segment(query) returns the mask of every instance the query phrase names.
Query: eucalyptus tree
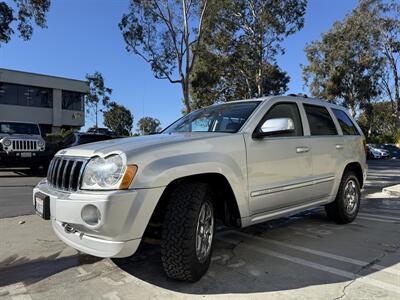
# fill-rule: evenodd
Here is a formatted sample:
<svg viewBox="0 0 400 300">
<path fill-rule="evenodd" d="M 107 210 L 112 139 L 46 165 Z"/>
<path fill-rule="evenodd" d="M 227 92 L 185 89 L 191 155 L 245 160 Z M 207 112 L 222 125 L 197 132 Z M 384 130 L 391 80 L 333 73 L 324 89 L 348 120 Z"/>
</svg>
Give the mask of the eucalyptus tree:
<svg viewBox="0 0 400 300">
<path fill-rule="evenodd" d="M 0 3 L 0 46 L 10 41 L 12 36 L 16 30 L 19 32 L 19 36 L 24 40 L 28 40 L 32 37 L 34 24 L 42 28 L 46 28 L 46 15 L 50 8 L 51 0 L 13 0 L 13 4 L 2 1 Z M 12 25 L 16 21 L 16 28 Z"/>
<path fill-rule="evenodd" d="M 86 110 L 88 114 L 94 116 L 95 120 L 95 127 L 98 128 L 98 116 L 99 112 L 104 112 L 107 107 L 109 106 L 111 94 L 112 94 L 112 89 L 105 86 L 105 81 L 103 76 L 100 72 L 96 71 L 95 73 L 86 75 L 86 79 L 89 86 L 89 93 L 85 97 Z"/>
<path fill-rule="evenodd" d="M 117 135 L 122 136 L 127 136 L 131 135 L 133 124 L 134 117 L 130 110 L 125 107 L 114 102 L 110 102 L 108 106 L 108 110 L 104 112 L 103 117 L 104 115 L 104 125 L 114 131 Z"/>
<path fill-rule="evenodd" d="M 286 92 L 289 76 L 276 64 L 276 56 L 284 53 L 283 40 L 301 29 L 304 24 L 304 17 L 307 1 L 291 0 L 278 1 L 272 0 L 222 0 L 213 4 L 213 14 L 206 16 L 205 23 L 207 24 L 201 49 L 192 82 L 193 90 L 193 95 L 198 107 L 216 101 L 228 101 L 232 99 L 258 97 L 274 94 L 280 94 Z"/>
<path fill-rule="evenodd" d="M 158 119 L 150 117 L 143 117 L 138 121 L 137 125 L 138 129 L 137 130 L 140 135 L 146 135 L 159 132 L 161 131 L 160 122 Z"/>
<path fill-rule="evenodd" d="M 204 29 L 204 19 L 207 14 L 212 13 L 208 8 L 209 0 L 131 0 L 128 12 L 124 14 L 119 24 L 126 46 L 127 51 L 137 55 L 149 64 L 155 77 L 159 79 L 165 79 L 174 84 L 181 84 L 185 113 L 189 113 L 192 109 L 190 95 L 190 79 L 194 64 L 197 58 L 197 51 L 202 41 L 202 36 Z"/>
<path fill-rule="evenodd" d="M 312 42 L 306 46 L 305 51 L 308 62 L 308 64 L 302 67 L 305 84 L 309 86 L 310 91 L 313 96 L 324 98 L 332 102 L 340 103 L 349 108 L 354 117 L 358 108 L 367 109 L 371 107 L 371 101 L 375 100 L 380 93 L 379 82 L 382 75 L 382 65 L 384 61 L 376 46 L 378 42 L 379 37 L 376 33 L 370 34 L 370 24 L 364 20 L 366 12 L 358 6 L 340 22 L 336 22 L 330 30 L 322 34 L 321 39 Z"/>
</svg>

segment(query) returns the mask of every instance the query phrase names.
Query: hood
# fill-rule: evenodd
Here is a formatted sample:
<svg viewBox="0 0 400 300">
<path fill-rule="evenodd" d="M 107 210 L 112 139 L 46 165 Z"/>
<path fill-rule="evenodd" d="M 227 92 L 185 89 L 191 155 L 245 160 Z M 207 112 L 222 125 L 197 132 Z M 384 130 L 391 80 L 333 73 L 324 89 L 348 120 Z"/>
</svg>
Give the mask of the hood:
<svg viewBox="0 0 400 300">
<path fill-rule="evenodd" d="M 162 134 L 149 135 L 145 136 L 115 139 L 98 142 L 67 148 L 59 151 L 56 155 L 90 157 L 98 155 L 102 156 L 112 152 L 121 152 L 125 153 L 151 149 L 153 147 L 160 147 L 175 143 L 176 143 L 215 138 L 228 135 L 232 135 L 232 133 L 201 132 L 200 132 L 196 132 L 192 133 L 184 133 Z"/>
</svg>

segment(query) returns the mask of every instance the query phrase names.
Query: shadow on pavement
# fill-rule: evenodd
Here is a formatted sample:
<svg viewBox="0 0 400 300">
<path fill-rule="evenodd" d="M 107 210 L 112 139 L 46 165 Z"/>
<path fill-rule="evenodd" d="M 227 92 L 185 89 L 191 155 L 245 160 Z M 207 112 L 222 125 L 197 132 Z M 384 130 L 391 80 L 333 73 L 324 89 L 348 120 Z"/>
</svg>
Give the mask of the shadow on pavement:
<svg viewBox="0 0 400 300">
<path fill-rule="evenodd" d="M 32 260 L 26 257 L 19 257 L 18 255 L 14 254 L 6 258 L 2 261 L 0 261 L 0 287 L 9 285 L 20 282 L 24 283 L 26 286 L 40 281 L 58 273 L 77 266 L 95 263 L 103 259 L 88 255 L 79 255 L 60 257 L 61 251 L 60 251 L 48 256 L 43 256 Z"/>
<path fill-rule="evenodd" d="M 244 229 L 228 230 L 217 233 L 211 265 L 207 274 L 197 283 L 178 282 L 167 278 L 163 270 L 162 265 L 159 246 L 154 245 L 142 244 L 137 253 L 133 257 L 122 259 L 113 259 L 114 263 L 124 271 L 144 281 L 162 288 L 182 293 L 203 294 L 254 293 L 289 290 L 334 283 L 345 282 L 354 278 L 339 275 L 334 273 L 330 274 L 290 261 L 261 253 L 263 252 L 274 251 L 278 257 L 282 252 L 284 257 L 288 249 L 274 247 L 269 244 L 258 243 L 256 239 L 271 238 L 277 240 L 281 233 L 290 239 L 297 237 L 292 230 L 299 230 L 312 224 L 326 228 L 342 227 L 329 221 L 320 208 L 291 217 L 275 220 L 252 226 Z M 362 239 L 359 234 L 368 230 L 367 225 L 354 223 L 356 224 L 348 225 L 346 234 L 336 234 L 335 240 L 326 240 L 326 236 L 315 234 L 316 238 L 312 248 L 335 254 L 332 244 L 345 242 L 349 240 L 356 245 Z M 371 274 L 377 271 L 370 267 L 374 264 L 380 263 L 380 258 L 374 257 L 373 261 L 363 258 L 366 262 L 365 266 L 359 266 L 352 271 L 354 276 Z M 400 250 L 400 243 L 396 245 L 385 245 L 388 247 L 382 247 L 382 257 Z M 320 264 L 309 257 L 309 253 L 295 253 L 295 258 L 309 260 L 310 264 Z M 386 261 L 387 267 L 398 264 L 400 260 L 400 256 L 394 256 L 390 261 Z M 299 246 L 305 246 L 310 243 L 306 238 L 302 239 L 297 236 L 300 241 Z M 228 241 L 222 237 L 226 233 L 234 237 L 234 243 Z M 255 275 L 250 270 L 254 267 L 261 271 Z M 360 259 L 361 255 L 354 254 L 354 259 Z M 338 266 L 339 274 L 345 266 Z M 322 269 L 326 262 L 322 262 Z"/>
</svg>

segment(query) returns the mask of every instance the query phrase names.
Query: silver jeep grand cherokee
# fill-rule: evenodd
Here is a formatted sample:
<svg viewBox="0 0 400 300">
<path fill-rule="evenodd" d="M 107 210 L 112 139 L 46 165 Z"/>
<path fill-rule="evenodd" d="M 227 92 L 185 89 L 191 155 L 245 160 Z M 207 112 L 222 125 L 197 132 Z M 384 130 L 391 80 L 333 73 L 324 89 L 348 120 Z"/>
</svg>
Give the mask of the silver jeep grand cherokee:
<svg viewBox="0 0 400 300">
<path fill-rule="evenodd" d="M 327 215 L 336 223 L 350 223 L 356 218 L 360 204 L 360 191 L 366 176 L 365 139 L 359 127 L 343 108 L 317 99 L 275 96 L 262 99 L 247 100 L 219 104 L 197 110 L 181 118 L 164 130 L 161 134 L 112 140 L 69 148 L 58 152 L 51 163 L 47 178 L 42 180 L 33 190 L 33 204 L 38 214 L 51 222 L 57 236 L 73 248 L 99 257 L 126 257 L 135 253 L 145 233 L 150 232 L 155 224 L 160 224 L 162 262 L 167 276 L 179 280 L 196 281 L 206 272 L 209 266 L 215 232 L 215 221 L 220 218 L 227 226 L 244 227 L 301 211 L 319 205 L 325 205 Z"/>
</svg>

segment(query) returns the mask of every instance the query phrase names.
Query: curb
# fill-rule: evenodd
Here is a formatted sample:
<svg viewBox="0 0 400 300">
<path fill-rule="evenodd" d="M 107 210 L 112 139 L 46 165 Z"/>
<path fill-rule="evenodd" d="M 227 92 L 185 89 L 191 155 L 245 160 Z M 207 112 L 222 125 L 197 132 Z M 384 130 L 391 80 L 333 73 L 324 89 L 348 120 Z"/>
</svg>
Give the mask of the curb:
<svg viewBox="0 0 400 300">
<path fill-rule="evenodd" d="M 382 191 L 384 193 L 388 195 L 398 197 L 400 200 L 400 184 L 396 185 L 383 188 Z"/>
</svg>

